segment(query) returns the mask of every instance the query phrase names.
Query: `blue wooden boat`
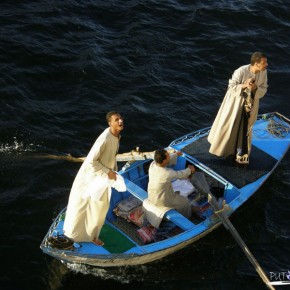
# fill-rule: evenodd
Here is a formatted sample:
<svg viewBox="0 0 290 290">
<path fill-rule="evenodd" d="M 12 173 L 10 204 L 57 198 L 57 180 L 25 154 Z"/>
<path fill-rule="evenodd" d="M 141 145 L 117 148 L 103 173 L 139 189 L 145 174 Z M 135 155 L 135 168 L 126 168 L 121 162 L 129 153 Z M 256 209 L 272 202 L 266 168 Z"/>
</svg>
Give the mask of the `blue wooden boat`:
<svg viewBox="0 0 290 290">
<path fill-rule="evenodd" d="M 101 232 L 100 238 L 105 242 L 105 246 L 97 246 L 92 243 L 74 243 L 63 236 L 63 223 L 66 209 L 62 210 L 55 219 L 43 240 L 40 246 L 43 252 L 67 264 L 82 264 L 103 267 L 111 267 L 143 264 L 160 259 L 185 247 L 206 235 L 221 225 L 221 221 L 214 212 L 206 197 L 197 190 L 193 195 L 194 202 L 205 210 L 199 215 L 189 220 L 173 209 L 166 213 L 160 229 L 155 232 L 155 237 L 150 243 L 145 243 L 138 234 L 139 226 L 117 215 L 115 210 L 123 200 L 128 200 L 133 196 L 135 200 L 142 202 L 147 197 L 148 169 L 151 159 L 133 161 L 128 168 L 119 171 L 126 183 L 127 191 L 123 192 L 113 191 L 109 211 L 107 215 L 106 222 Z M 278 113 L 270 113 L 259 116 L 253 128 L 252 152 L 249 166 L 235 167 L 230 160 L 212 155 L 208 153 L 209 147 L 207 138 L 210 128 L 206 128 L 183 136 L 173 141 L 167 148 L 183 151 L 183 155 L 179 157 L 175 169 L 183 169 L 189 164 L 193 164 L 199 171 L 204 173 L 207 182 L 213 193 L 219 201 L 224 200 L 222 209 L 227 217 L 231 215 L 256 192 L 271 174 L 286 153 L 290 145 L 290 120 Z"/>
</svg>

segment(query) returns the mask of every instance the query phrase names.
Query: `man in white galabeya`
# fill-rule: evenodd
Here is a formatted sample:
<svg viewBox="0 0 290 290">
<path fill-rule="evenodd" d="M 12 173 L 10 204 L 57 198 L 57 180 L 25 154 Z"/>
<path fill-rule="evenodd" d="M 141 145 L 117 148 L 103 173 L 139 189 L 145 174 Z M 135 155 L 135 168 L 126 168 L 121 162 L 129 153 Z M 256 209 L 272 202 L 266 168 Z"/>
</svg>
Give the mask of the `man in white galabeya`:
<svg viewBox="0 0 290 290">
<path fill-rule="evenodd" d="M 124 127 L 123 119 L 118 112 L 112 111 L 106 114 L 106 117 L 109 127 L 104 130 L 102 134 L 98 137 L 81 167 L 75 179 L 71 190 L 64 223 L 64 234 L 76 242 L 93 242 L 97 245 L 105 244 L 98 238 L 106 217 L 109 207 L 110 194 L 111 192 L 109 187 L 103 189 L 99 194 L 97 193 L 98 198 L 84 197 L 84 194 L 92 184 L 96 177 L 103 177 L 108 180 L 117 180 L 116 169 L 117 171 L 116 155 L 119 149 L 120 133 Z"/>
</svg>

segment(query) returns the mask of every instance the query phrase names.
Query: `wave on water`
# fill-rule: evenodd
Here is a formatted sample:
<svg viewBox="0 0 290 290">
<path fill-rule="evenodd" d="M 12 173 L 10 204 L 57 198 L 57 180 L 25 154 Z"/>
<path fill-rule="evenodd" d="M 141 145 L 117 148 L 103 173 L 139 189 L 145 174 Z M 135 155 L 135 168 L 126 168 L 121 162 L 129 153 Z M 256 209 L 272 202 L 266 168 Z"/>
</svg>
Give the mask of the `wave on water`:
<svg viewBox="0 0 290 290">
<path fill-rule="evenodd" d="M 9 155 L 9 156 L 13 154 L 15 156 L 27 153 L 28 152 L 35 152 L 41 150 L 42 147 L 43 149 L 43 146 L 31 143 L 26 145 L 24 141 L 18 141 L 16 137 L 15 138 L 14 136 L 13 141 L 0 144 L 0 153 L 4 155 Z"/>
<path fill-rule="evenodd" d="M 7 153 L 18 152 L 19 150 L 24 151 L 27 149 L 25 149 L 23 150 L 24 146 L 22 142 L 18 143 L 19 142 L 15 139 L 13 143 L 11 144 L 8 143 L 4 144 L 0 144 L 0 153 Z"/>
<path fill-rule="evenodd" d="M 70 264 L 66 264 L 67 267 L 71 270 L 77 273 L 88 274 L 98 277 L 104 280 L 107 280 L 112 279 L 120 282 L 125 284 L 129 283 L 133 280 L 140 276 L 138 275 L 130 276 L 124 267 L 122 268 L 107 269 L 101 268 L 92 267 L 84 265 Z M 146 272 L 146 266 L 141 266 L 139 267 L 138 268 L 138 272 Z"/>
</svg>

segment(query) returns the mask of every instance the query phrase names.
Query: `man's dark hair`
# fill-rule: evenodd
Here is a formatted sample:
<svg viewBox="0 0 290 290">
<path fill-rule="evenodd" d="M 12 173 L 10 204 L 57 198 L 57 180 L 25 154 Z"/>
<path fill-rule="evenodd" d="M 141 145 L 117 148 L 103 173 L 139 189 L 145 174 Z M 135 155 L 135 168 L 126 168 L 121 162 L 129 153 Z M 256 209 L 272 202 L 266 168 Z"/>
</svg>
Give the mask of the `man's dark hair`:
<svg viewBox="0 0 290 290">
<path fill-rule="evenodd" d="M 257 62 L 258 63 L 260 63 L 262 58 L 267 58 L 266 55 L 260 52 L 254 52 L 251 57 L 251 65 L 253 65 Z"/>
<path fill-rule="evenodd" d="M 121 114 L 115 111 L 111 111 L 106 114 L 106 119 L 109 124 L 110 121 L 112 116 L 118 114 L 116 115 L 120 115 Z"/>
<path fill-rule="evenodd" d="M 154 159 L 156 163 L 161 164 L 167 157 L 166 153 L 168 152 L 164 149 L 159 149 L 155 151 L 154 155 Z"/>
</svg>

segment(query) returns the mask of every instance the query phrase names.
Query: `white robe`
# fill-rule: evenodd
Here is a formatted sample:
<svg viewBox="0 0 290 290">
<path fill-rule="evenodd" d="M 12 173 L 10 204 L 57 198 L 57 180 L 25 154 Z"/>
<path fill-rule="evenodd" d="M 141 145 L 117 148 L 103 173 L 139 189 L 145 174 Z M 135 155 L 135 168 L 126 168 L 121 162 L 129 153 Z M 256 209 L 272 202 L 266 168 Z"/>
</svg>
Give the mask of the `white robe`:
<svg viewBox="0 0 290 290">
<path fill-rule="evenodd" d="M 227 156 L 235 153 L 235 146 L 237 141 L 239 122 L 242 112 L 244 99 L 242 95 L 242 84 L 249 78 L 254 78 L 257 86 L 257 89 L 255 93 L 254 104 L 251 112 L 248 126 L 249 132 L 249 148 L 251 143 L 251 131 L 257 117 L 259 105 L 259 100 L 264 96 L 267 91 L 268 84 L 267 83 L 267 70 L 254 74 L 250 70 L 250 65 L 244 65 L 239 68 L 233 73 L 232 77 L 229 81 L 228 89 L 226 94 L 215 119 L 209 134 L 208 140 L 211 145 L 209 152 L 218 156 Z"/>
<path fill-rule="evenodd" d="M 81 167 L 75 179 L 71 190 L 64 223 L 64 233 L 67 237 L 71 238 L 76 242 L 89 242 L 98 237 L 105 220 L 106 215 L 109 207 L 109 203 L 108 188 L 101 194 L 97 194 L 98 200 L 89 197 L 87 198 L 83 198 L 84 194 L 90 187 L 96 176 L 106 174 L 111 170 L 117 170 L 116 156 L 119 146 L 119 138 L 114 136 L 110 132 L 110 128 L 108 128 L 98 137 Z"/>
<path fill-rule="evenodd" d="M 191 173 L 191 169 L 187 168 L 183 170 L 176 171 L 170 168 L 166 167 L 161 167 L 157 165 L 155 161 L 153 161 L 149 168 L 148 198 L 149 203 L 162 209 L 162 213 L 156 211 L 155 216 L 153 212 L 146 212 L 146 204 L 144 208 L 146 217 L 152 225 L 159 224 L 161 219 L 166 211 L 163 209 L 167 208 L 168 210 L 173 208 L 188 218 L 191 216 L 191 207 L 188 199 L 174 192 L 172 185 L 172 180 L 177 179 L 183 179 L 188 178 Z M 177 155 L 173 153 L 170 157 L 170 165 L 174 164 L 176 163 Z M 156 221 L 153 219 L 156 218 Z"/>
</svg>

